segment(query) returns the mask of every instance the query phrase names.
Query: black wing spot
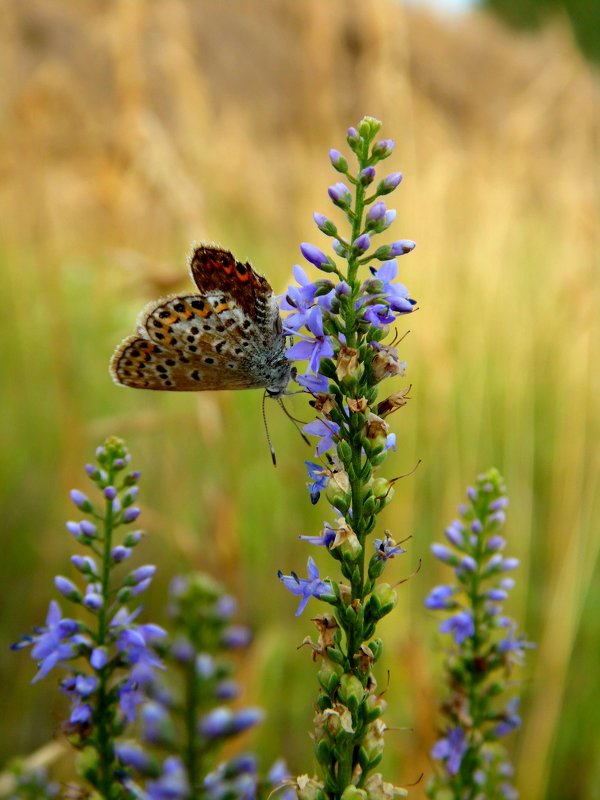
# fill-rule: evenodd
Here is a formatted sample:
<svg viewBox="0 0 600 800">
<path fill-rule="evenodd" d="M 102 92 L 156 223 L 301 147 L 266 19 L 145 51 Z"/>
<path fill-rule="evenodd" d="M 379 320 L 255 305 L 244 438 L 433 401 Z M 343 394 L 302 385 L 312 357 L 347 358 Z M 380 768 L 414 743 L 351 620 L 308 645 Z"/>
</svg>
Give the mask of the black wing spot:
<svg viewBox="0 0 600 800">
<path fill-rule="evenodd" d="M 192 308 L 196 310 L 202 311 L 204 309 L 205 305 L 204 301 L 200 299 L 196 299 L 198 300 L 193 300 L 191 303 Z"/>
<path fill-rule="evenodd" d="M 204 363 L 209 364 L 213 364 L 215 363 L 215 359 L 211 357 L 205 357 L 204 359 Z"/>
<path fill-rule="evenodd" d="M 158 316 L 163 319 L 170 317 L 170 313 L 167 309 L 160 311 Z"/>
<path fill-rule="evenodd" d="M 200 381 L 201 379 L 201 377 L 198 371 L 199 370 L 193 370 L 191 374 L 191 378 L 196 381 Z"/>
<path fill-rule="evenodd" d="M 181 313 L 185 311 L 185 304 L 181 302 L 177 302 L 173 307 L 176 312 Z"/>
</svg>

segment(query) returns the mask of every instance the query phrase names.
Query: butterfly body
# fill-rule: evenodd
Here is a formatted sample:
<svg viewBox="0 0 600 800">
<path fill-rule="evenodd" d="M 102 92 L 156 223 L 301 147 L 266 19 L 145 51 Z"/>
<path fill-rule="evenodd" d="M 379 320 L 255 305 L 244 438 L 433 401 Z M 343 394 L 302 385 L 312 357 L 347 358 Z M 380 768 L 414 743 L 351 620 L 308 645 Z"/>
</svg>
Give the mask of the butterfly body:
<svg viewBox="0 0 600 800">
<path fill-rule="evenodd" d="M 237 261 L 231 253 L 215 246 L 201 245 L 194 250 L 190 262 L 190 272 L 199 292 L 167 297 L 151 303 L 141 312 L 137 325 L 137 333 L 122 341 L 113 355 L 110 366 L 111 375 L 116 383 L 134 388 L 174 391 L 196 391 L 218 389 L 264 388 L 272 397 L 282 397 L 291 377 L 290 363 L 286 357 L 285 339 L 276 299 L 267 280 L 253 270 L 250 264 Z"/>
</svg>

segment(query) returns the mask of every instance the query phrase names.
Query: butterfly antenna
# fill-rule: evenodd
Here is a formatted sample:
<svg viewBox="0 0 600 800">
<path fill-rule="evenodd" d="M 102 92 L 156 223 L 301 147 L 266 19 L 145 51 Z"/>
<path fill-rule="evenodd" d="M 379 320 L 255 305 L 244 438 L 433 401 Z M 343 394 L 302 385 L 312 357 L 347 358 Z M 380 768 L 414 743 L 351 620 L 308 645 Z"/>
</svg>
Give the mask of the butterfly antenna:
<svg viewBox="0 0 600 800">
<path fill-rule="evenodd" d="M 311 442 L 300 428 L 298 425 L 299 420 L 292 416 L 288 410 L 285 406 L 282 399 L 278 397 L 278 402 L 285 414 L 291 421 L 305 443 L 310 446 Z"/>
<path fill-rule="evenodd" d="M 267 392 L 263 393 L 262 406 L 262 413 L 263 421 L 266 437 L 270 451 L 272 460 L 273 466 L 276 466 L 276 456 L 271 440 L 267 422 L 265 406 L 265 400 L 267 396 Z"/>
</svg>

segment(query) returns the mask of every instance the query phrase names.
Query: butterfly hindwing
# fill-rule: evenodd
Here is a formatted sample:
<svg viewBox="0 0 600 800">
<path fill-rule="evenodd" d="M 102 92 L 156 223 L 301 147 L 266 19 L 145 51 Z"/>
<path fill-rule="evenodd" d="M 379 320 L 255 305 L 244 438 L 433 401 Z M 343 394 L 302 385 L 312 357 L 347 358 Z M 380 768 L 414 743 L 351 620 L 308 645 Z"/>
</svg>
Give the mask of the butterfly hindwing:
<svg viewBox="0 0 600 800">
<path fill-rule="evenodd" d="M 247 371 L 238 369 L 239 364 L 233 360 L 214 363 L 209 355 L 199 355 L 189 357 L 177 350 L 157 344 L 149 339 L 134 335 L 123 341 L 118 347 L 111 360 L 111 374 L 116 383 L 133 388 L 169 391 L 198 391 L 216 389 L 230 389 L 257 388 L 260 384 L 253 383 L 249 378 Z"/>
</svg>

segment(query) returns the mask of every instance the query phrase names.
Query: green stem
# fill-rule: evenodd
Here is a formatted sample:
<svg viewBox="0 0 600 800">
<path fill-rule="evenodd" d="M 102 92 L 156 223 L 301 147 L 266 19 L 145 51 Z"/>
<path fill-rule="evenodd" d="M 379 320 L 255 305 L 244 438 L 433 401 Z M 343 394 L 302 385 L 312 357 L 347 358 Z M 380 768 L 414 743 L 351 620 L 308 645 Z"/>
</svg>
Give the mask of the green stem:
<svg viewBox="0 0 600 800">
<path fill-rule="evenodd" d="M 185 727 L 186 742 L 185 747 L 185 761 L 190 787 L 190 799 L 194 800 L 201 795 L 197 793 L 200 780 L 200 756 L 197 746 L 197 710 L 199 698 L 198 693 L 198 681 L 195 662 L 193 658 L 187 666 L 186 677 Z"/>
<path fill-rule="evenodd" d="M 111 739 L 110 725 L 112 716 L 109 699 L 108 681 L 110 676 L 110 668 L 108 665 L 99 670 L 99 681 L 97 715 L 97 750 L 99 759 L 100 787 L 103 797 L 108 798 L 113 797 L 113 777 L 114 755 Z M 105 505 L 102 571 L 101 579 L 103 604 L 98 613 L 98 629 L 97 640 L 98 646 L 104 646 L 107 640 L 108 628 L 108 609 L 109 601 L 112 535 L 114 523 L 113 501 L 107 499 Z M 113 486 L 114 472 L 109 469 L 108 484 Z"/>
</svg>

